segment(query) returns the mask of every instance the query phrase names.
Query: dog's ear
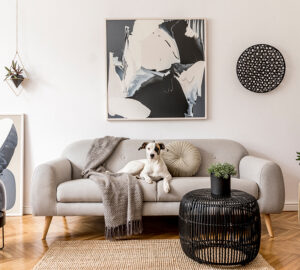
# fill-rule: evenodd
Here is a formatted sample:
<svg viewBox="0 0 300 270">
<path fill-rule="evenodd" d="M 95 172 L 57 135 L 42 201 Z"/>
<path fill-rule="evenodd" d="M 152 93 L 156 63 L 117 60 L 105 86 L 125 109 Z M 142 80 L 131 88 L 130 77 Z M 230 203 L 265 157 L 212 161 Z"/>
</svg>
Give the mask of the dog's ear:
<svg viewBox="0 0 300 270">
<path fill-rule="evenodd" d="M 144 142 L 138 149 L 138 150 L 145 149 L 148 143 L 149 142 Z"/>
<path fill-rule="evenodd" d="M 163 149 L 164 151 L 165 147 L 164 143 L 158 143 L 159 146 L 162 151 Z"/>
</svg>

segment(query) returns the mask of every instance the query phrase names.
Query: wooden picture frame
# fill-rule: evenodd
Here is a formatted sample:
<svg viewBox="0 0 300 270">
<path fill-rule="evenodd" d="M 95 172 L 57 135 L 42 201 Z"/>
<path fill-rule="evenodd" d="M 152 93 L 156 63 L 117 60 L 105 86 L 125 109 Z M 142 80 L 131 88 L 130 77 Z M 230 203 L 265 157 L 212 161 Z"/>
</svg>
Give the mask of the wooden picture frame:
<svg viewBox="0 0 300 270">
<path fill-rule="evenodd" d="M 23 216 L 23 202 L 24 168 L 24 114 L 0 114 L 0 156 L 4 162 L 0 166 L 0 178 L 4 183 L 6 190 L 6 197 L 7 207 L 6 216 Z M 8 153 L 2 150 L 9 147 L 12 152 Z"/>
</svg>

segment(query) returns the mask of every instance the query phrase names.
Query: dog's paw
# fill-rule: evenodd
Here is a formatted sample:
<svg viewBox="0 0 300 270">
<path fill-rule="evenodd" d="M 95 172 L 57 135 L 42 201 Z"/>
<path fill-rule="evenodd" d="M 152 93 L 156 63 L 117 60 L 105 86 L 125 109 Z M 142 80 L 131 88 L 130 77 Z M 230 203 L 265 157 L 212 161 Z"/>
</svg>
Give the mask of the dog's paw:
<svg viewBox="0 0 300 270">
<path fill-rule="evenodd" d="M 143 177 L 143 178 L 145 181 L 146 182 L 150 184 L 154 183 L 153 182 L 153 180 L 149 177 Z"/>
<path fill-rule="evenodd" d="M 170 191 L 170 186 L 168 182 L 164 182 L 163 184 L 163 188 L 165 193 L 169 193 Z"/>
</svg>

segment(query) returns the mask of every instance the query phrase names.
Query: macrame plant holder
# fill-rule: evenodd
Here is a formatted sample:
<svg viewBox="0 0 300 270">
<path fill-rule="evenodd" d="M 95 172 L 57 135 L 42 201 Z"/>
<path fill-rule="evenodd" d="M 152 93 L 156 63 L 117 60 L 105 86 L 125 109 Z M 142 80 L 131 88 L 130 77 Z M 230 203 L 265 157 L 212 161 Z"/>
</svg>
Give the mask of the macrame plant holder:
<svg viewBox="0 0 300 270">
<path fill-rule="evenodd" d="M 5 79 L 5 80 L 10 88 L 16 96 L 20 95 L 24 89 L 22 85 L 23 84 L 25 80 L 29 80 L 19 53 L 19 27 L 18 29 L 19 22 L 19 18 L 18 14 L 19 10 L 19 5 L 18 0 L 16 0 L 16 51 L 12 61 L 13 62 L 17 63 L 17 66 L 22 69 L 22 72 L 20 76 L 14 78 L 10 77 Z M 13 64 L 11 62 L 10 70 L 11 68 L 12 70 Z"/>
</svg>

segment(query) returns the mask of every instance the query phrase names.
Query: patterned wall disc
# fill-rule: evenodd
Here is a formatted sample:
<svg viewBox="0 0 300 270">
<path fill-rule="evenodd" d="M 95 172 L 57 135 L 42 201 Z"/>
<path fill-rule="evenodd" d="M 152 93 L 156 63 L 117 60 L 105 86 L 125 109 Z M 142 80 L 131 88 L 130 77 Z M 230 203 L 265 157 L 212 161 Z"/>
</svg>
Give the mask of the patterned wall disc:
<svg viewBox="0 0 300 270">
<path fill-rule="evenodd" d="M 275 48 L 269 45 L 265 44 L 258 44 L 248 48 L 242 53 L 237 62 L 237 67 L 236 69 L 238 78 L 242 85 L 247 89 L 251 91 L 259 93 L 263 93 L 268 92 L 274 89 L 280 84 L 283 79 L 285 72 L 285 62 L 283 57 L 281 53 Z"/>
</svg>

